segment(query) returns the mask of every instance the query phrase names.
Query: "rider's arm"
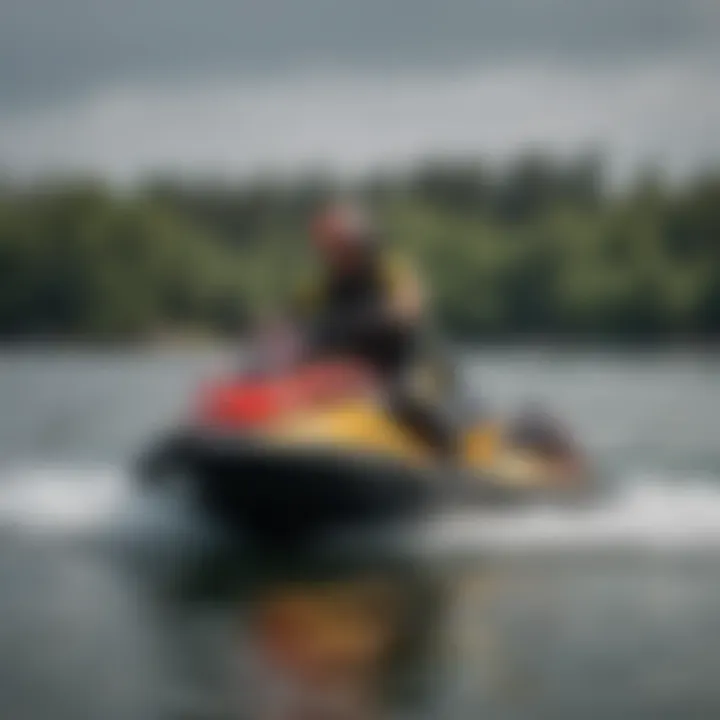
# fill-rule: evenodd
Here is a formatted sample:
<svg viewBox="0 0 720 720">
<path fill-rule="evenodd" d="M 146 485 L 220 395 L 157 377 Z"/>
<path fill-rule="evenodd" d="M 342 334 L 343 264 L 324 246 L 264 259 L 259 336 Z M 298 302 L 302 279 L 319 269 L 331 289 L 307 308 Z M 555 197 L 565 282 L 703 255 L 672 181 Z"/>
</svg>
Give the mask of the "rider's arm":
<svg viewBox="0 0 720 720">
<path fill-rule="evenodd" d="M 404 324 L 413 325 L 420 322 L 425 311 L 425 299 L 422 285 L 418 273 L 409 264 L 393 259 L 389 263 L 386 272 L 389 285 L 388 300 L 388 311 L 392 318 Z"/>
</svg>

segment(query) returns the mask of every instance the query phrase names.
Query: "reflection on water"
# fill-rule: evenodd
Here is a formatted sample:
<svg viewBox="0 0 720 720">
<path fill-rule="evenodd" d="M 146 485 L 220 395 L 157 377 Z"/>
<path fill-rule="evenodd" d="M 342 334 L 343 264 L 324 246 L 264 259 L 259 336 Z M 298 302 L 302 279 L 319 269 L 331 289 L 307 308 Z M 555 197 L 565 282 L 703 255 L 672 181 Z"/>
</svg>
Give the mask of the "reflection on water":
<svg viewBox="0 0 720 720">
<path fill-rule="evenodd" d="M 416 624 L 412 627 L 415 594 L 412 586 L 381 575 L 360 576 L 349 579 L 297 583 L 268 588 L 255 597 L 248 610 L 243 649 L 252 654 L 245 668 L 246 699 L 255 705 L 253 715 L 260 717 L 310 717 L 367 718 L 379 716 L 397 688 L 396 675 L 400 665 L 408 664 L 414 659 L 403 646 L 422 628 Z"/>
<path fill-rule="evenodd" d="M 200 576 L 185 575 L 183 585 L 175 588 L 170 601 L 175 619 L 175 630 L 166 634 L 177 658 L 199 658 L 199 652 L 225 659 L 210 682 L 215 703 L 222 696 L 229 716 L 264 718 L 377 718 L 403 710 L 418 713 L 431 702 L 440 672 L 440 627 L 445 611 L 447 586 L 434 571 L 424 570 L 415 562 L 383 559 L 375 555 L 371 558 L 312 562 L 306 557 L 301 565 L 286 566 L 264 560 L 233 562 L 226 557 L 209 572 L 207 563 L 199 567 Z M 207 696 L 208 663 L 203 660 L 197 664 L 184 662 L 182 686 L 196 685 L 195 697 Z M 210 618 L 224 618 L 215 628 L 215 643 L 198 650 L 198 638 L 207 643 Z M 218 678 L 222 678 L 225 688 L 218 692 Z"/>
<path fill-rule="evenodd" d="M 287 569 L 259 568 L 239 579 L 232 590 L 216 577 L 205 587 L 185 587 L 184 611 L 177 615 L 176 629 L 165 634 L 175 657 L 199 661 L 184 667 L 185 676 L 174 675 L 178 687 L 194 687 L 195 707 L 210 708 L 224 697 L 224 712 L 228 717 L 278 718 L 471 717 L 557 719 L 624 717 L 684 718 L 688 708 L 703 708 L 702 717 L 714 716 L 720 705 L 714 674 L 720 655 L 715 639 L 720 631 L 720 561 L 711 554 L 611 553 L 491 559 L 442 563 L 372 557 L 352 564 Z"/>
<path fill-rule="evenodd" d="M 720 708 L 715 671 L 720 661 L 720 559 L 711 548 L 585 548 L 569 552 L 520 552 L 496 555 L 479 545 L 474 556 L 406 555 L 396 549 L 374 545 L 372 555 L 326 553 L 322 558 L 250 557 L 244 549 L 186 543 L 183 552 L 161 554 L 157 532 L 146 535 L 131 524 L 133 536 L 123 543 L 116 533 L 110 543 L 73 538 L 63 525 L 57 535 L 4 527 L 0 557 L 0 716 L 15 720 L 97 718 L 328 718 L 471 717 L 561 719 L 623 717 L 685 719 L 689 708 L 699 717 L 714 717 Z"/>
</svg>

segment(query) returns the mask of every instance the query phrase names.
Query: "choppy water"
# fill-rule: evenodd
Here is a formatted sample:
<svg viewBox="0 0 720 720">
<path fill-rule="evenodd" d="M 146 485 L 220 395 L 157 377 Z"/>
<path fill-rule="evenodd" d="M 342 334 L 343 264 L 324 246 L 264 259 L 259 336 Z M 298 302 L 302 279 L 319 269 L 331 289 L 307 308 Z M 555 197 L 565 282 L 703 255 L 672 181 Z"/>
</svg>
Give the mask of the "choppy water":
<svg viewBox="0 0 720 720">
<path fill-rule="evenodd" d="M 128 460 L 151 434 L 182 412 L 192 386 L 230 360 L 218 354 L 94 354 L 13 352 L 0 357 L 0 718 L 269 717 L 258 698 L 269 681 L 258 665 L 254 612 L 289 587 L 313 595 L 318 587 L 379 583 L 402 608 L 392 627 L 403 652 L 394 653 L 367 694 L 392 716 L 524 718 L 714 718 L 719 711 L 720 621 L 720 372 L 715 358 L 682 354 L 622 358 L 517 351 L 468 355 L 469 378 L 503 411 L 529 398 L 543 400 L 573 425 L 616 490 L 606 505 L 574 511 L 540 508 L 501 515 L 476 514 L 430 519 L 426 525 L 377 542 L 365 562 L 317 569 L 258 568 L 240 552 L 228 558 L 218 548 L 216 536 L 179 499 L 139 496 L 127 471 Z"/>
</svg>

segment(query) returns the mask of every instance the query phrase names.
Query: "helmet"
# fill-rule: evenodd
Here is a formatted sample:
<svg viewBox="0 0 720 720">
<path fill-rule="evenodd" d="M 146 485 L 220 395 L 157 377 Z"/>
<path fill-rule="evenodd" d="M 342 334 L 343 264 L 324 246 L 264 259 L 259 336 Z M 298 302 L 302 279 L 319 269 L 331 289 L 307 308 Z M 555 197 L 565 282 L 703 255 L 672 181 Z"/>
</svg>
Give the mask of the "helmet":
<svg viewBox="0 0 720 720">
<path fill-rule="evenodd" d="M 311 228 L 312 237 L 317 247 L 323 251 L 332 251 L 338 249 L 371 249 L 376 244 L 377 234 L 373 219 L 365 207 L 353 202 L 344 201 L 330 204 L 321 209 L 312 221 Z"/>
</svg>

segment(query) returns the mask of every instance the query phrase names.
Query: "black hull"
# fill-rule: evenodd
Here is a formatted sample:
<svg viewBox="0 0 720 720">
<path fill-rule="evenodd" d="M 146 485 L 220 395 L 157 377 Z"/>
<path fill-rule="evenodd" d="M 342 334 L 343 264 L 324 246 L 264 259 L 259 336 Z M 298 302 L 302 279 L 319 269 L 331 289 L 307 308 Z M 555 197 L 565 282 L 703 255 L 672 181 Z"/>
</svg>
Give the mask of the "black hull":
<svg viewBox="0 0 720 720">
<path fill-rule="evenodd" d="M 235 437 L 212 437 L 195 434 L 177 434 L 156 446 L 141 462 L 141 474 L 148 483 L 173 482 L 176 478 L 190 483 L 192 492 L 203 510 L 214 519 L 263 543 L 295 543 L 341 528 L 365 527 L 421 518 L 424 514 L 448 508 L 471 507 L 509 507 L 551 499 L 547 493 L 512 489 L 449 469 L 416 467 L 389 459 L 316 448 L 281 448 Z"/>
<path fill-rule="evenodd" d="M 281 449 L 234 438 L 187 436 L 175 436 L 156 447 L 144 461 L 143 475 L 150 482 L 172 481 L 176 478 L 191 482 L 193 494 L 203 509 L 215 519 L 263 541 L 294 541 L 341 527 L 393 521 L 417 515 L 436 504 L 438 494 L 435 484 L 428 478 L 399 464 L 367 457 L 356 457 L 301 448 Z"/>
</svg>

